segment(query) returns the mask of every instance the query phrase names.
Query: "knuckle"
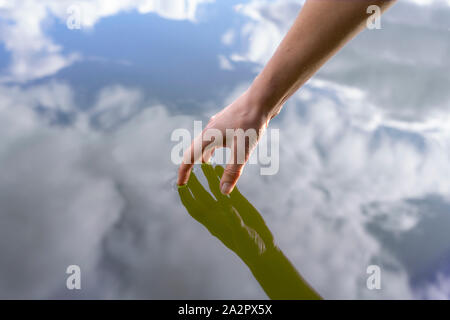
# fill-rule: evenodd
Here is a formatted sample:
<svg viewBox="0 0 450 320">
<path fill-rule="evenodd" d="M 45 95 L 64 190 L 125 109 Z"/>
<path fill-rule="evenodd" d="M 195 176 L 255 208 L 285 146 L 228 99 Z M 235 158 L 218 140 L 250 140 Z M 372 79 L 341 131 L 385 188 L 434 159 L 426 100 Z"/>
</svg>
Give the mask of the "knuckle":
<svg viewBox="0 0 450 320">
<path fill-rule="evenodd" d="M 224 170 L 224 174 L 230 176 L 237 177 L 241 175 L 243 168 L 242 166 L 236 167 L 232 166 L 234 167 L 226 167 Z"/>
</svg>

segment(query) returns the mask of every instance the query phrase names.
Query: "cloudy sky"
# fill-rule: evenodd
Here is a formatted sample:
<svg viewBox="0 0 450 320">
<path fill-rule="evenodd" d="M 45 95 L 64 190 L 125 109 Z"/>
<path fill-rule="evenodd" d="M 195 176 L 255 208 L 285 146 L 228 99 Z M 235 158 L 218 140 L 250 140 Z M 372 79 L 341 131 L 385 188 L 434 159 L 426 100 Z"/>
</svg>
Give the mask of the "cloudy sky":
<svg viewBox="0 0 450 320">
<path fill-rule="evenodd" d="M 0 1 L 0 298 L 191 298 L 267 298 L 243 262 L 186 213 L 175 189 L 176 165 L 171 162 L 171 133 L 178 128 L 193 129 L 193 120 L 205 120 L 240 94 L 270 57 L 300 9 L 303 1 L 139 0 L 120 1 L 102 0 L 76 2 L 80 15 L 80 30 L 66 27 L 73 1 L 49 0 Z M 280 171 L 274 176 L 260 176 L 258 164 L 248 165 L 237 187 L 261 213 L 279 246 L 299 271 L 325 298 L 366 299 L 450 298 L 450 90 L 450 1 L 401 0 L 381 18 L 382 30 L 365 30 L 315 75 L 287 104 L 270 126 L 280 129 Z M 66 290 L 66 268 L 75 263 L 82 269 L 82 291 Z M 366 289 L 366 267 L 373 264 L 381 266 L 382 290 Z"/>
</svg>

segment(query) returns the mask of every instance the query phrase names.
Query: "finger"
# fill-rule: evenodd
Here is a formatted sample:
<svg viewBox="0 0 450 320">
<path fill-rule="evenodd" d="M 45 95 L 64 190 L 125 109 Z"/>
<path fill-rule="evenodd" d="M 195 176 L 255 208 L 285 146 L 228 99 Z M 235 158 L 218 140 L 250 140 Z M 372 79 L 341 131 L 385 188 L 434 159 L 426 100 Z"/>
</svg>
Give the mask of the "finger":
<svg viewBox="0 0 450 320">
<path fill-rule="evenodd" d="M 182 203 L 188 210 L 195 207 L 195 200 L 189 190 L 186 184 L 185 186 L 178 186 L 178 193 L 180 197 L 180 199 Z"/>
<path fill-rule="evenodd" d="M 245 224 L 252 228 L 257 232 L 267 245 L 273 245 L 273 236 L 271 232 L 260 213 L 257 210 L 240 192 L 236 187 L 230 194 L 230 199 L 232 204 L 240 214 Z"/>
<path fill-rule="evenodd" d="M 203 132 L 199 136 L 195 138 L 188 150 L 186 150 L 184 154 L 182 163 L 179 167 L 177 185 L 183 185 L 187 183 L 189 179 L 190 174 L 194 164 L 200 160 L 202 156 L 202 152 L 211 142 L 211 140 L 207 140 L 203 139 Z"/>
<path fill-rule="evenodd" d="M 215 205 L 215 201 L 213 197 L 206 191 L 199 181 L 194 173 L 192 173 L 188 182 L 187 185 L 191 191 L 195 199 L 202 204 L 207 208 L 210 208 Z"/>
<path fill-rule="evenodd" d="M 208 145 L 206 149 L 203 153 L 202 158 L 202 162 L 205 163 L 209 163 L 210 160 L 215 150 L 215 147 L 211 147 L 212 143 L 209 145 Z"/>
<path fill-rule="evenodd" d="M 224 139 L 221 131 L 210 124 L 208 124 L 203 133 L 203 139 L 211 142 L 201 151 L 203 151 L 202 158 L 202 162 L 205 163 L 209 162 L 209 161 L 213 154 L 216 148 L 222 146 L 225 140 Z"/>
<path fill-rule="evenodd" d="M 204 163 L 201 167 L 204 174 L 207 179 L 209 186 L 209 187 L 211 191 L 218 201 L 225 197 L 221 192 L 220 189 L 220 180 L 215 172 L 213 167 L 212 166 L 212 165 Z"/>
<path fill-rule="evenodd" d="M 241 217 L 237 211 L 234 207 L 229 207 L 228 206 L 227 215 L 226 214 L 228 225 L 234 230 L 244 227 L 244 225 L 243 221 Z"/>
<path fill-rule="evenodd" d="M 240 192 L 238 188 L 234 188 L 230 194 L 230 198 L 232 206 L 236 208 L 244 222 L 244 223 L 257 231 L 263 239 L 266 244 L 273 244 L 273 236 L 261 215 L 257 210 Z M 214 169 L 219 179 L 223 176 L 224 170 L 222 166 L 217 165 Z"/>
<path fill-rule="evenodd" d="M 220 180 L 223 174 L 224 170 L 224 168 L 220 165 L 216 165 L 214 169 L 216 174 L 217 174 L 217 175 Z"/>
<path fill-rule="evenodd" d="M 203 211 L 194 198 L 186 184 L 178 187 L 178 192 L 182 203 L 190 215 L 195 219 L 199 221 L 202 220 L 203 212 Z"/>
<path fill-rule="evenodd" d="M 234 137 L 233 142 L 232 148 L 232 152 L 229 163 L 227 165 L 222 176 L 220 184 L 221 192 L 226 195 L 230 194 L 237 182 L 242 173 L 245 163 L 248 158 L 247 152 L 245 144 L 239 143 L 236 137 Z"/>
<path fill-rule="evenodd" d="M 240 192 L 236 186 L 230 194 L 230 198 L 232 201 L 232 205 L 236 208 L 238 212 L 243 212 L 240 214 L 244 217 L 243 218 L 245 222 L 245 216 L 247 216 L 250 212 L 252 216 L 255 212 L 258 216 L 259 214 L 257 211 L 253 206 Z M 214 169 L 217 176 L 220 180 L 222 177 L 224 172 L 224 168 L 222 166 L 218 165 L 214 168 Z"/>
</svg>

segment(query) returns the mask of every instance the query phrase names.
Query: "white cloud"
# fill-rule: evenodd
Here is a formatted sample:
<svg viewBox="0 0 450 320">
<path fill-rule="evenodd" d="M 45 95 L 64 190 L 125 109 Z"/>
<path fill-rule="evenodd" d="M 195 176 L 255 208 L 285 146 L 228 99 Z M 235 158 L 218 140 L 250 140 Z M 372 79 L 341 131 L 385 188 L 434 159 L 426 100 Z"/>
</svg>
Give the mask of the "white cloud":
<svg viewBox="0 0 450 320">
<path fill-rule="evenodd" d="M 234 32 L 234 30 L 230 29 L 224 35 L 223 33 L 222 40 L 221 38 L 223 44 L 227 45 L 231 45 L 233 43 L 235 35 Z"/>
<path fill-rule="evenodd" d="M 177 167 L 170 163 L 170 134 L 173 129 L 192 126 L 193 117 L 171 115 L 161 106 L 147 107 L 139 90 L 118 86 L 101 89 L 94 107 L 83 112 L 75 106 L 70 86 L 50 83 L 36 88 L 0 87 L 0 124 L 3 136 L 0 153 L 2 175 L 0 196 L 2 236 L 0 272 L 8 277 L 0 294 L 4 297 L 74 297 L 65 290 L 64 274 L 54 277 L 69 264 L 80 264 L 88 281 L 83 290 L 84 297 L 123 298 L 249 298 L 265 296 L 244 265 L 185 212 L 173 187 Z M 391 243 L 382 242 L 367 226 L 375 225 L 388 234 L 400 237 L 414 229 L 427 217 L 406 199 L 419 199 L 429 194 L 448 195 L 450 190 L 449 151 L 424 132 L 394 131 L 385 130 L 386 124 L 381 121 L 375 126 L 365 126 L 374 123 L 371 118 L 379 118 L 377 108 L 369 108 L 364 111 L 355 107 L 367 102 L 365 95 L 352 88 L 329 86 L 325 83 L 313 81 L 294 97 L 272 126 L 281 128 L 280 172 L 275 176 L 261 177 L 257 166 L 247 166 L 239 185 L 242 191 L 263 215 L 281 248 L 306 278 L 327 298 L 408 298 L 418 296 L 408 283 L 414 275 Z M 103 127 L 79 125 L 127 101 L 132 101 L 144 110 L 123 123 L 122 112 L 112 112 L 110 121 L 117 124 L 112 131 L 103 131 Z M 68 112 L 77 111 L 76 121 L 67 127 L 48 126 L 47 114 L 37 114 L 33 108 L 41 103 Z M 366 267 L 374 262 L 382 265 L 382 291 L 368 291 L 365 286 Z M 423 242 L 415 251 L 431 253 L 423 265 L 432 264 L 445 248 L 444 244 Z M 422 149 L 416 147 L 416 135 L 423 139 L 426 147 Z M 446 240 L 446 233 L 437 238 Z"/>
<path fill-rule="evenodd" d="M 366 92 L 369 98 L 385 111 L 386 116 L 398 120 L 421 121 L 435 121 L 444 112 L 449 113 L 450 93 L 447 89 L 450 85 L 450 61 L 447 57 L 450 49 L 449 33 L 450 5 L 447 1 L 435 1 L 418 5 L 413 1 L 396 1 L 398 2 L 381 17 L 382 30 L 365 30 L 348 44 L 319 71 L 315 78 L 327 80 L 356 87 Z M 294 20 L 304 1 L 279 0 L 275 1 L 254 0 L 237 7 L 237 11 L 249 20 L 234 30 L 237 37 L 231 56 L 243 60 L 258 63 L 261 68 L 269 59 Z M 228 30 L 227 34 L 233 31 Z"/>
<path fill-rule="evenodd" d="M 300 8 L 300 4 L 305 1 L 283 1 L 251 1 L 248 3 L 239 5 L 235 7 L 236 11 L 244 15 L 249 18 L 249 22 L 246 22 L 237 33 L 244 39 L 247 46 L 243 53 L 237 54 L 252 62 L 266 63 L 273 53 L 294 19 Z M 231 31 L 227 31 L 228 35 Z"/>
<path fill-rule="evenodd" d="M 1 179 L 0 184 L 1 255 L 0 264 L 1 282 L 0 296 L 4 298 L 66 298 L 83 297 L 106 298 L 192 298 L 264 297 L 263 293 L 244 265 L 218 241 L 210 241 L 210 235 L 187 214 L 173 188 L 176 168 L 170 161 L 170 133 L 176 128 L 189 126 L 193 118 L 181 116 L 170 116 L 162 106 L 147 106 L 140 91 L 119 86 L 101 89 L 93 109 L 83 111 L 75 106 L 70 86 L 48 83 L 36 88 L 0 87 L 0 125 L 2 137 L 0 144 Z M 145 110 L 112 131 L 88 125 L 90 119 L 102 112 L 114 110 L 125 101 L 133 101 Z M 67 126 L 48 126 L 47 114 L 39 114 L 34 109 L 41 103 L 64 110 L 77 112 L 74 123 Z M 82 291 L 78 293 L 65 289 L 65 268 L 71 264 L 80 264 L 82 272 Z M 111 123 L 123 122 L 121 112 L 112 112 Z"/>
<path fill-rule="evenodd" d="M 230 61 L 223 55 L 218 55 L 219 65 L 219 67 L 223 70 L 233 70 L 234 68 Z"/>
<path fill-rule="evenodd" d="M 107 87 L 101 90 L 98 96 L 97 101 L 93 107 L 89 111 L 89 118 L 96 123 L 95 125 L 103 129 L 110 129 L 119 124 L 127 120 L 139 112 L 143 102 L 143 94 L 138 90 L 130 88 L 126 88 L 119 85 Z"/>
<path fill-rule="evenodd" d="M 74 101 L 72 87 L 51 81 L 36 87 L 0 86 L 0 238 L 1 298 L 22 298 L 75 297 L 65 287 L 65 266 L 79 263 L 86 281 L 81 294 L 85 297 L 108 298 L 265 298 L 264 294 L 241 261 L 187 215 L 173 189 L 176 167 L 170 163 L 170 134 L 174 128 L 192 127 L 193 117 L 172 115 L 162 106 L 148 105 L 140 90 L 119 85 L 103 88 L 92 108 L 79 108 Z M 448 112 L 443 99 L 428 120 L 406 121 L 389 113 L 370 94 L 370 85 L 352 86 L 344 79 L 312 80 L 290 100 L 272 127 L 279 127 L 281 136 L 280 171 L 276 176 L 261 177 L 257 166 L 246 166 L 239 188 L 260 211 L 282 249 L 306 279 L 327 298 L 382 298 L 447 297 L 447 280 L 443 275 L 435 282 L 412 288 L 411 279 L 430 266 L 447 251 L 448 233 L 445 207 L 440 212 L 416 204 L 432 194 L 449 203 L 450 185 Z M 235 53 L 232 60 L 251 59 L 262 64 L 287 26 L 281 17 L 294 13 L 292 2 L 264 2 L 239 7 L 255 19 L 241 33 L 251 39 L 250 51 Z M 42 38 L 34 44 L 32 40 L 42 36 L 39 32 L 29 35 L 30 47 L 10 44 L 18 52 L 60 52 L 49 39 Z M 369 264 L 380 264 L 382 268 L 382 291 L 368 291 L 365 286 L 366 269 Z M 121 2 L 107 1 L 97 15 L 85 18 L 92 24 L 102 17 L 124 9 Z M 74 115 L 74 121 L 64 126 L 51 125 L 55 111 Z M 437 52 L 427 67 L 439 67 L 447 63 L 442 57 L 445 47 L 432 46 Z M 427 51 L 416 50 L 409 63 L 423 63 Z M 388 51 L 382 58 L 399 64 L 398 55 Z M 268 40 L 252 28 L 264 28 L 268 23 Z M 230 93 L 229 101 L 245 88 L 247 84 Z M 346 65 L 343 58 L 336 71 Z M 174 9 L 172 17 L 183 16 Z M 445 95 L 439 87 L 435 96 Z M 35 112 L 39 106 L 49 112 Z M 170 2 L 164 12 L 172 12 Z M 362 47 L 355 47 L 356 52 L 365 52 Z"/>
<path fill-rule="evenodd" d="M 422 199 L 431 194 L 439 195 L 448 201 L 450 186 L 449 148 L 439 144 L 433 136 L 423 132 L 419 133 L 388 126 L 381 120 L 374 126 L 366 127 L 366 123 L 373 123 L 370 118 L 380 119 L 378 108 L 360 108 L 369 103 L 364 95 L 359 95 L 351 88 L 316 85 L 316 81 L 312 81 L 293 97 L 282 112 L 279 120 L 272 125 L 281 129 L 280 173 L 272 177 L 259 177 L 255 167 L 246 168 L 240 183 L 243 191 L 254 203 L 263 204 L 261 208 L 282 248 L 295 263 L 300 271 L 328 298 L 410 298 L 416 296 L 409 283 L 416 275 L 412 272 L 416 269 L 406 263 L 402 252 L 398 252 L 395 241 L 389 242 L 380 241 L 379 235 L 370 230 L 373 225 L 395 238 L 411 231 L 411 237 L 421 244 L 413 249 L 405 242 L 406 250 L 414 250 L 416 255 L 426 256 L 431 260 L 423 259 L 421 267 L 429 267 L 447 251 L 448 235 L 435 229 L 436 237 L 441 240 L 427 242 L 427 236 L 415 231 L 415 227 L 428 219 L 427 214 L 410 203 L 407 199 Z M 382 263 L 384 290 L 371 292 L 365 288 L 365 268 L 374 262 Z M 446 224 L 445 214 L 437 218 L 436 224 Z M 251 188 L 255 185 L 264 185 L 264 188 Z"/>
<path fill-rule="evenodd" d="M 4 75 L 0 75 L 0 82 L 24 82 L 52 75 L 82 58 L 79 53 L 63 53 L 63 48 L 45 34 L 45 25 L 53 15 L 65 23 L 72 13 L 67 9 L 75 4 L 80 10 L 80 20 L 81 28 L 92 28 L 101 19 L 125 11 L 137 10 L 141 14 L 153 12 L 165 18 L 171 19 L 195 21 L 199 5 L 213 0 L 130 0 L 126 1 L 108 0 L 98 0 L 94 1 L 86 0 L 75 1 L 69 0 L 27 0 L 23 1 L 8 1 L 0 2 L 0 40 L 11 55 L 11 61 Z"/>
</svg>

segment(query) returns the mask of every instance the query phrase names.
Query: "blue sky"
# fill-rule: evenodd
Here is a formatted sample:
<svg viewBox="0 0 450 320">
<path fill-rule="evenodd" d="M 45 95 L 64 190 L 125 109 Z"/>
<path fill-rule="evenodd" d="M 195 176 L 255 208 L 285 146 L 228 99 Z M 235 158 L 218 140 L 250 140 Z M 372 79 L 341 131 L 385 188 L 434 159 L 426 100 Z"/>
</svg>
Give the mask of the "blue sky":
<svg viewBox="0 0 450 320">
<path fill-rule="evenodd" d="M 192 127 L 194 120 L 205 120 L 243 92 L 273 52 L 300 9 L 303 1 L 193 1 L 78 1 L 82 14 L 82 30 L 71 30 L 66 27 L 67 9 L 73 2 L 44 0 L 22 3 L 0 2 L 0 226 L 0 297 L 5 298 L 265 298 L 264 293 L 243 263 L 186 214 L 173 187 L 177 168 L 170 160 L 172 130 Z M 401 1 L 382 17 L 382 30 L 365 30 L 339 53 L 291 99 L 271 126 L 280 129 L 280 171 L 274 176 L 260 176 L 258 165 L 248 165 L 239 183 L 242 192 L 263 215 L 278 244 L 302 274 L 326 298 L 448 298 L 450 294 L 448 215 L 450 208 L 450 132 L 447 125 L 450 118 L 450 7 L 447 1 Z M 65 266 L 79 263 L 87 280 L 80 293 L 65 290 Z M 365 287 L 366 267 L 378 263 L 382 270 L 382 290 L 370 291 Z"/>
</svg>

